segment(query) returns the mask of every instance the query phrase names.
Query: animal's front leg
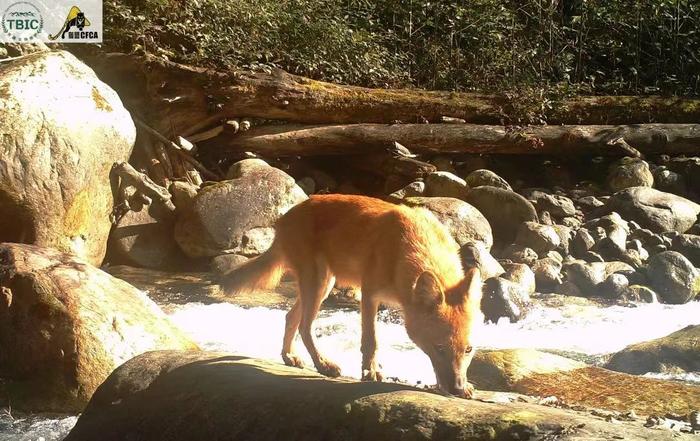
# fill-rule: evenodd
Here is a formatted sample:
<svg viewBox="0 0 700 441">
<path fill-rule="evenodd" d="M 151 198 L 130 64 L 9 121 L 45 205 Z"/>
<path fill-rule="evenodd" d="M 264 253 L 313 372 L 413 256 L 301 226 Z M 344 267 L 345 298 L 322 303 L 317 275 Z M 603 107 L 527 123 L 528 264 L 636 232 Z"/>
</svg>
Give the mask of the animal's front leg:
<svg viewBox="0 0 700 441">
<path fill-rule="evenodd" d="M 377 339 L 376 336 L 376 319 L 379 303 L 372 293 L 363 291 L 361 304 L 362 336 L 361 342 L 362 362 L 362 381 L 382 381 L 383 378 L 376 360 Z"/>
</svg>

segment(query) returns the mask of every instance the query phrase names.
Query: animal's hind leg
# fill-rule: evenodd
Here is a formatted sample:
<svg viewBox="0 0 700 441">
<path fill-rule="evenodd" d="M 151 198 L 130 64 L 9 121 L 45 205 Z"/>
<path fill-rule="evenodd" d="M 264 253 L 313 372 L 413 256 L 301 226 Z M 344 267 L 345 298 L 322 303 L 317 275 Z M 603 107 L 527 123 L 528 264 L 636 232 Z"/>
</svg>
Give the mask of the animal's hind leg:
<svg viewBox="0 0 700 441">
<path fill-rule="evenodd" d="M 286 316 L 285 334 L 284 335 L 282 352 L 281 354 L 285 364 L 288 366 L 303 368 L 303 362 L 297 354 L 294 348 L 294 337 L 295 337 L 300 324 L 302 311 L 301 304 L 301 298 L 297 297 L 296 301 Z"/>
<path fill-rule="evenodd" d="M 299 281 L 300 297 L 302 298 L 301 307 L 302 312 L 299 330 L 302 340 L 310 355 L 318 372 L 324 375 L 332 377 L 336 377 L 340 375 L 340 370 L 339 366 L 321 355 L 316 346 L 312 333 L 312 324 L 317 315 L 319 309 L 322 302 L 329 293 L 335 282 L 335 277 L 331 274 L 327 265 L 323 262 L 318 262 L 314 271 L 309 271 L 299 274 Z"/>
</svg>

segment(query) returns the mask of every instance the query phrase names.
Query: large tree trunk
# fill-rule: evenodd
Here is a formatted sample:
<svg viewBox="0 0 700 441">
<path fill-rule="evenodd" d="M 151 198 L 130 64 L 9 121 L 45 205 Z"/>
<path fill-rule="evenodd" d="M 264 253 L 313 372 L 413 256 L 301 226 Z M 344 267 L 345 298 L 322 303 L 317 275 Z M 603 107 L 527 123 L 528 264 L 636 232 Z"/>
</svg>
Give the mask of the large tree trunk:
<svg viewBox="0 0 700 441">
<path fill-rule="evenodd" d="M 223 135 L 210 141 L 209 148 L 217 147 L 227 151 L 250 151 L 272 156 L 346 154 L 381 152 L 389 148 L 393 142 L 399 142 L 414 152 L 451 153 L 523 154 L 543 154 L 564 155 L 573 154 L 624 155 L 650 154 L 662 153 L 675 154 L 700 152 L 700 124 L 653 124 L 614 126 L 595 125 L 587 126 L 533 126 L 523 127 L 462 124 L 397 124 L 393 125 L 373 124 L 356 124 L 352 125 L 318 125 L 314 126 L 294 125 L 262 126 L 238 135 Z"/>
<path fill-rule="evenodd" d="M 331 84 L 289 74 L 279 70 L 269 73 L 242 71 L 223 72 L 181 65 L 148 55 L 101 54 L 97 55 L 78 54 L 93 67 L 101 78 L 117 90 L 131 110 L 140 112 L 159 131 L 172 135 L 187 135 L 201 131 L 226 118 L 245 116 L 305 123 L 377 123 L 439 121 L 442 116 L 462 118 L 469 122 L 499 124 L 513 122 L 513 101 L 501 96 L 469 93 L 376 89 Z M 685 123 L 700 121 L 700 100 L 652 97 L 583 97 L 557 104 L 547 115 L 549 123 L 594 124 L 645 123 L 650 122 Z"/>
</svg>

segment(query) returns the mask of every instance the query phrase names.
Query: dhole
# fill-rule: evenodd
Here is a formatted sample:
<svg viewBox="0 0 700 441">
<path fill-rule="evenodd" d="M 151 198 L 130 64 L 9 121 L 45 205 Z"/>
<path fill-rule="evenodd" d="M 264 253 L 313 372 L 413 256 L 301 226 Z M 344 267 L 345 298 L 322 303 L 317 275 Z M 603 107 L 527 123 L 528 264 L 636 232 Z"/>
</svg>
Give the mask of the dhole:
<svg viewBox="0 0 700 441">
<path fill-rule="evenodd" d="M 222 285 L 227 293 L 274 288 L 286 271 L 295 275 L 299 287 L 297 301 L 287 314 L 282 356 L 286 365 L 301 367 L 302 363 L 292 347 L 297 329 L 316 367 L 321 374 L 334 377 L 340 375 L 339 367 L 318 352 L 311 330 L 321 303 L 337 281 L 339 285 L 357 287 L 361 290 L 362 339 L 361 344 L 363 380 L 382 380 L 375 357 L 376 350 L 375 321 L 380 302 L 402 307 L 408 336 L 430 357 L 440 388 L 446 393 L 470 398 L 474 389 L 466 380 L 466 371 L 473 355 L 470 337 L 473 325 L 483 320 L 480 308 L 482 279 L 477 268 L 469 270 L 465 277 L 458 253 L 458 246 L 441 223 L 426 210 L 394 205 L 371 197 L 340 195 L 317 195 L 294 207 L 277 221 L 275 239 L 269 250 L 237 267 L 223 277 Z"/>
</svg>

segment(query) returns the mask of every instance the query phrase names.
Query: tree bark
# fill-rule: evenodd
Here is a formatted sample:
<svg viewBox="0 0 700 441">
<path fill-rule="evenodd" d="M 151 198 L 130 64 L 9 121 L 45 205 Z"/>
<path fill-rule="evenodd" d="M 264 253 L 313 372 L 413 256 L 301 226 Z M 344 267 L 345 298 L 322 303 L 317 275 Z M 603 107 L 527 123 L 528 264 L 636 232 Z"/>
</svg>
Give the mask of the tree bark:
<svg viewBox="0 0 700 441">
<path fill-rule="evenodd" d="M 514 121 L 514 106 L 517 100 L 496 95 L 404 89 L 374 89 L 333 84 L 289 74 L 280 70 L 270 72 L 230 71 L 224 72 L 178 64 L 150 55 L 100 54 L 96 55 L 78 54 L 106 82 L 116 89 L 131 110 L 136 109 L 162 133 L 185 136 L 200 132 L 229 118 L 246 116 L 306 123 L 378 123 L 440 121 L 442 117 L 460 118 L 472 123 L 504 124 Z M 549 123 L 589 124 L 668 123 L 687 123 L 700 121 L 700 100 L 656 97 L 581 97 L 555 104 L 546 116 Z"/>
<path fill-rule="evenodd" d="M 231 152 L 252 151 L 263 155 L 276 156 L 342 154 L 362 154 L 384 152 L 390 143 L 396 141 L 417 153 L 531 154 L 564 155 L 593 154 L 600 155 L 696 154 L 700 152 L 700 124 L 650 124 L 615 126 L 603 125 L 581 126 L 529 126 L 525 127 L 464 124 L 356 124 L 352 125 L 294 125 L 266 126 L 255 128 L 248 132 L 231 136 L 223 135 L 204 144 L 208 148 L 218 148 Z"/>
</svg>

